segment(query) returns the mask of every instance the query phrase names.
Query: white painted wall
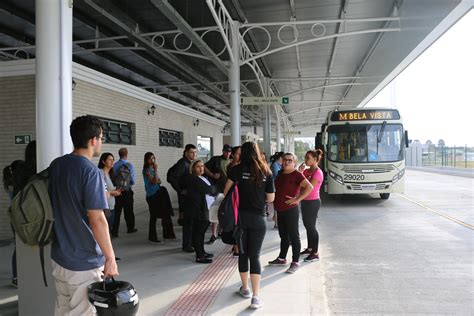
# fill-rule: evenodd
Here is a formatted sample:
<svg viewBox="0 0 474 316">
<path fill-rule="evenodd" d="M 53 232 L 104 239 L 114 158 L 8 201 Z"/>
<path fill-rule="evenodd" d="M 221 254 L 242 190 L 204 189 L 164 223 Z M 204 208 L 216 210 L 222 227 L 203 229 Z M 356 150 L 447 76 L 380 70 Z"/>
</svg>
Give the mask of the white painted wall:
<svg viewBox="0 0 474 316">
<path fill-rule="evenodd" d="M 118 148 L 127 147 L 129 151 L 129 159 L 135 167 L 137 174 L 135 189 L 135 213 L 147 212 L 143 180 L 141 172 L 145 152 L 150 151 L 156 155 L 160 176 L 171 193 L 172 202 L 177 208 L 177 197 L 170 185 L 166 183 L 166 171 L 183 155 L 183 148 L 167 147 L 159 147 L 159 128 L 174 130 L 183 132 L 184 144 L 191 143 L 196 145 L 197 135 L 213 137 L 213 154 L 220 154 L 223 145 L 221 129 L 226 123 L 168 100 L 80 65 L 73 64 L 73 74 L 76 85 L 73 95 L 73 117 L 87 114 L 112 119 L 135 123 L 135 144 L 130 146 L 103 144 L 102 152 L 111 152 L 118 161 Z M 0 165 L 2 169 L 16 159 L 23 159 L 26 145 L 14 145 L 14 135 L 30 134 L 35 140 L 35 98 L 34 61 L 4 62 L 0 64 L 0 129 L 0 146 L 2 150 L 0 157 Z M 0 240 L 12 238 L 7 212 L 9 201 L 3 188 L 0 192 Z M 154 115 L 148 115 L 148 109 L 153 103 L 157 108 Z M 193 126 L 194 118 L 199 118 L 200 126 Z M 123 230 L 126 225 L 120 225 Z M 99 162 L 95 157 L 94 162 Z"/>
</svg>

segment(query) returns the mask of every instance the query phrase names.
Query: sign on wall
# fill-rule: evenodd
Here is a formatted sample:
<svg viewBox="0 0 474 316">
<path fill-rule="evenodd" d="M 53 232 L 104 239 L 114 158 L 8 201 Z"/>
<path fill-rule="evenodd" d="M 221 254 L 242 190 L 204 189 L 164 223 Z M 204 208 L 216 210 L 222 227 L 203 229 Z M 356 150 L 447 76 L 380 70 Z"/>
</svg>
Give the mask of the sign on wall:
<svg viewBox="0 0 474 316">
<path fill-rule="evenodd" d="M 15 144 L 27 144 L 31 142 L 31 135 L 16 135 L 15 138 Z"/>
<path fill-rule="evenodd" d="M 289 97 L 241 97 L 241 105 L 272 105 L 276 104 L 287 105 L 289 104 Z"/>
</svg>

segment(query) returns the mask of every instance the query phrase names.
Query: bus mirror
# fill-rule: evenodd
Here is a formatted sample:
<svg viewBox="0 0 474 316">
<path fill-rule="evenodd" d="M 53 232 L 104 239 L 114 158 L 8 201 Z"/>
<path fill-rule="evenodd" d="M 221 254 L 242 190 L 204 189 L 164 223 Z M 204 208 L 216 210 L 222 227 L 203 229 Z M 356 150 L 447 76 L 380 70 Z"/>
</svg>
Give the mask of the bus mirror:
<svg viewBox="0 0 474 316">
<path fill-rule="evenodd" d="M 408 132 L 409 131 L 405 130 L 405 145 L 408 149 L 409 146 L 409 143 Z"/>
<path fill-rule="evenodd" d="M 327 132 L 323 132 L 322 135 L 321 139 L 322 141 L 323 146 L 327 144 L 327 140 L 328 136 Z"/>
<path fill-rule="evenodd" d="M 322 134 L 323 133 L 319 132 L 316 134 L 315 141 L 315 149 L 323 147 L 322 146 Z"/>
</svg>

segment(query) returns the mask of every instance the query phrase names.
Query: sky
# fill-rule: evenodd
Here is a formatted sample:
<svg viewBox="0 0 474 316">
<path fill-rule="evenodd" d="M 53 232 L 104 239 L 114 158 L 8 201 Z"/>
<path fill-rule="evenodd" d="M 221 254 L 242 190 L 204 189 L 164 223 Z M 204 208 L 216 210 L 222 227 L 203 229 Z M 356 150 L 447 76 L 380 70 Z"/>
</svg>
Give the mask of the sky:
<svg viewBox="0 0 474 316">
<path fill-rule="evenodd" d="M 424 144 L 428 139 L 437 144 L 439 139 L 443 139 L 448 146 L 474 146 L 474 10 L 471 10 L 444 34 L 366 105 L 366 107 L 375 107 L 383 105 L 398 108 L 402 116 L 405 128 L 409 134 L 409 139 L 418 140 Z"/>
</svg>

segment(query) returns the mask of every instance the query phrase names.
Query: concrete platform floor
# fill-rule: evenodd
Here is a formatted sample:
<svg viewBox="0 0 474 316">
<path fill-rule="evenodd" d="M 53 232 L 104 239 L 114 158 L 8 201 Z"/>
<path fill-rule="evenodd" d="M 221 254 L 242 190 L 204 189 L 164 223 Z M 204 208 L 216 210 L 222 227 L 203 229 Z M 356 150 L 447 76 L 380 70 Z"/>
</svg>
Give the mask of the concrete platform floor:
<svg viewBox="0 0 474 316">
<path fill-rule="evenodd" d="M 382 315 L 391 314 L 402 315 L 427 314 L 474 315 L 474 179 L 409 170 L 407 176 L 405 195 L 391 195 L 390 200 L 381 200 L 375 195 L 358 195 L 335 199 L 324 195 L 318 221 L 321 261 L 312 263 L 302 263 L 299 271 L 292 275 L 285 273 L 282 267 L 270 267 L 265 263 L 278 255 L 279 239 L 277 230 L 273 230 L 273 222 L 268 222 L 267 233 L 262 252 L 263 267 L 261 297 L 265 305 L 262 309 L 255 311 L 247 309 L 250 301 L 235 294 L 240 285 L 235 262 L 233 271 L 214 298 L 205 315 L 245 315 L 249 314 L 274 315 L 348 315 L 359 314 Z M 208 266 L 194 263 L 192 254 L 182 253 L 180 240 L 167 242 L 161 246 L 147 243 L 147 212 L 137 213 L 138 233 L 130 235 L 123 233 L 113 241 L 117 255 L 123 259 L 119 264 L 120 279 L 128 280 L 137 288 L 140 299 L 140 315 L 163 315 Z M 11 245 L 0 245 L 0 315 L 17 315 L 17 309 L 15 301 L 16 289 L 9 286 Z M 219 241 L 207 247 L 206 251 L 231 256 L 230 249 Z M 300 232 L 304 247 L 306 243 L 305 229 L 301 224 Z M 175 226 L 179 237 L 181 228 Z"/>
</svg>

